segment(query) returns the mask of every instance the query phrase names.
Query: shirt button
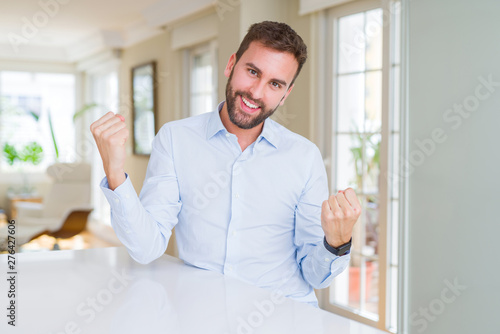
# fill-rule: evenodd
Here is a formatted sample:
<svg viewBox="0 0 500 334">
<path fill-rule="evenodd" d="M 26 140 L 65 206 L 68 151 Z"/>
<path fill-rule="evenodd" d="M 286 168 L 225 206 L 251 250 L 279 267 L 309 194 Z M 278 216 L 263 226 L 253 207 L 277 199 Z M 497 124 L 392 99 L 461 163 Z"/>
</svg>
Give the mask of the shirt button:
<svg viewBox="0 0 500 334">
<path fill-rule="evenodd" d="M 230 137 L 230 133 L 226 133 L 226 137 L 230 138 L 228 137 Z"/>
<path fill-rule="evenodd" d="M 232 266 L 231 265 L 227 265 L 227 267 L 226 265 L 227 271 L 231 271 L 232 270 Z"/>
<path fill-rule="evenodd" d="M 125 196 L 126 199 L 129 199 L 130 197 L 129 193 L 128 195 L 127 193 Z"/>
<path fill-rule="evenodd" d="M 331 260 L 329 258 L 325 258 L 324 260 L 325 262 L 329 262 Z"/>
<path fill-rule="evenodd" d="M 231 235 L 234 236 L 236 235 L 236 231 L 232 231 Z"/>
<path fill-rule="evenodd" d="M 238 193 L 237 192 L 234 196 L 235 198 L 239 198 L 240 197 Z"/>
<path fill-rule="evenodd" d="M 119 203 L 119 199 L 117 198 L 115 198 L 114 201 L 115 203 Z"/>
</svg>

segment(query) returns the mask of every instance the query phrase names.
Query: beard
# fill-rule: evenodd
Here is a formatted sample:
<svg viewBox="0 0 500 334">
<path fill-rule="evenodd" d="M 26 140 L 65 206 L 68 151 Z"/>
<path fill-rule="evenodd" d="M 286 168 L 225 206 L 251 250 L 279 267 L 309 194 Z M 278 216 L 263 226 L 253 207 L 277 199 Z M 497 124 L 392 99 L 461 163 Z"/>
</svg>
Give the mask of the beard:
<svg viewBox="0 0 500 334">
<path fill-rule="evenodd" d="M 259 99 L 254 99 L 250 93 L 242 91 L 234 91 L 231 84 L 233 72 L 232 70 L 226 86 L 226 101 L 229 118 L 232 123 L 242 129 L 250 129 L 257 126 L 263 122 L 274 113 L 279 106 L 279 102 L 275 108 L 269 108 Z M 260 111 L 253 114 L 248 114 L 240 109 L 236 106 L 239 95 L 256 103 L 260 107 Z"/>
</svg>

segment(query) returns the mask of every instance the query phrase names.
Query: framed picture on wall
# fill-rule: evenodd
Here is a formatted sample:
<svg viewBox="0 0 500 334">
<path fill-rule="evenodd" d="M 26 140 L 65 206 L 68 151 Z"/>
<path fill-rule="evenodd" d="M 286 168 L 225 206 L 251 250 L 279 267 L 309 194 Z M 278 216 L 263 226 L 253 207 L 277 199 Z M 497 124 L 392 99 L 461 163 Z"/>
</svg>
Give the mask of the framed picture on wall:
<svg viewBox="0 0 500 334">
<path fill-rule="evenodd" d="M 131 78 L 133 115 L 133 152 L 137 155 L 149 155 L 152 151 L 152 142 L 156 132 L 156 88 L 156 62 L 152 61 L 132 68 Z"/>
</svg>

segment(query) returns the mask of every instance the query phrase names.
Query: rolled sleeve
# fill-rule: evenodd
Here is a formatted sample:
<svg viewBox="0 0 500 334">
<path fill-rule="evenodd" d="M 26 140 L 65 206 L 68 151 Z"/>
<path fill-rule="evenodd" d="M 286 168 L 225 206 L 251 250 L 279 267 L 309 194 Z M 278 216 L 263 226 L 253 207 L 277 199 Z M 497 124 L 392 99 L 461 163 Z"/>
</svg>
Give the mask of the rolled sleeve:
<svg viewBox="0 0 500 334">
<path fill-rule="evenodd" d="M 312 261 L 309 262 L 310 270 L 315 274 L 310 277 L 316 284 L 315 288 L 320 289 L 328 287 L 334 278 L 341 273 L 348 267 L 350 260 L 350 254 L 346 254 L 342 256 L 337 256 L 328 251 L 321 242 L 316 246 L 312 255 Z"/>
<path fill-rule="evenodd" d="M 349 263 L 350 257 L 349 253 L 340 257 L 333 254 L 325 248 L 323 242 L 324 234 L 321 224 L 321 203 L 328 198 L 328 186 L 326 172 L 320 152 L 317 148 L 314 153 L 309 179 L 305 187 L 296 209 L 295 220 L 295 244 L 297 248 L 297 261 L 301 269 L 304 278 L 313 288 L 320 289 L 324 288 L 330 285 L 334 277 L 341 273 L 346 268 Z"/>
<path fill-rule="evenodd" d="M 100 186 L 111 208 L 111 224 L 121 242 L 124 244 L 132 258 L 138 262 L 143 264 L 151 262 L 163 254 L 166 250 L 172 229 L 178 222 L 177 217 L 182 205 L 179 196 L 179 191 L 170 142 L 170 134 L 168 129 L 162 128 L 153 141 L 153 150 L 148 165 L 145 181 L 139 198 L 136 193 L 128 174 L 124 183 L 117 187 L 114 191 L 110 189 L 106 177 L 102 180 Z"/>
</svg>

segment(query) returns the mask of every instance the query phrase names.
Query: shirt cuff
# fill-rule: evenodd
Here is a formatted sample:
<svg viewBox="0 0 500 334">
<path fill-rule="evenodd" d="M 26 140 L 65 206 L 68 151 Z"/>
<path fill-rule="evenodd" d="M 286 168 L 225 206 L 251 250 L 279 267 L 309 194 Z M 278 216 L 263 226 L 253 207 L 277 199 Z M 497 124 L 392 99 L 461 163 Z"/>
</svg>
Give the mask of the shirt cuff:
<svg viewBox="0 0 500 334">
<path fill-rule="evenodd" d="M 322 241 L 321 240 L 321 244 L 318 244 L 314 253 L 315 259 L 318 266 L 315 271 L 320 282 L 321 288 L 327 287 L 330 284 L 334 277 L 338 276 L 341 273 L 349 266 L 350 258 L 350 253 L 340 256 L 335 255 L 328 250 L 327 250 Z"/>
<path fill-rule="evenodd" d="M 322 240 L 321 245 L 317 245 L 317 251 L 316 255 L 318 260 L 324 264 L 321 265 L 326 268 L 330 268 L 332 271 L 335 263 L 335 265 L 342 263 L 349 263 L 350 259 L 350 251 L 346 253 L 346 254 L 342 256 L 338 256 L 332 253 L 328 250 L 328 249 L 327 250 Z"/>
<path fill-rule="evenodd" d="M 126 176 L 126 180 L 121 185 L 117 187 L 114 191 L 109 188 L 107 177 L 103 178 L 100 184 L 101 189 L 103 192 L 110 206 L 112 213 L 115 215 L 123 217 L 126 215 L 126 207 L 133 207 L 133 200 L 134 196 L 137 197 L 135 190 L 127 173 Z"/>
</svg>

